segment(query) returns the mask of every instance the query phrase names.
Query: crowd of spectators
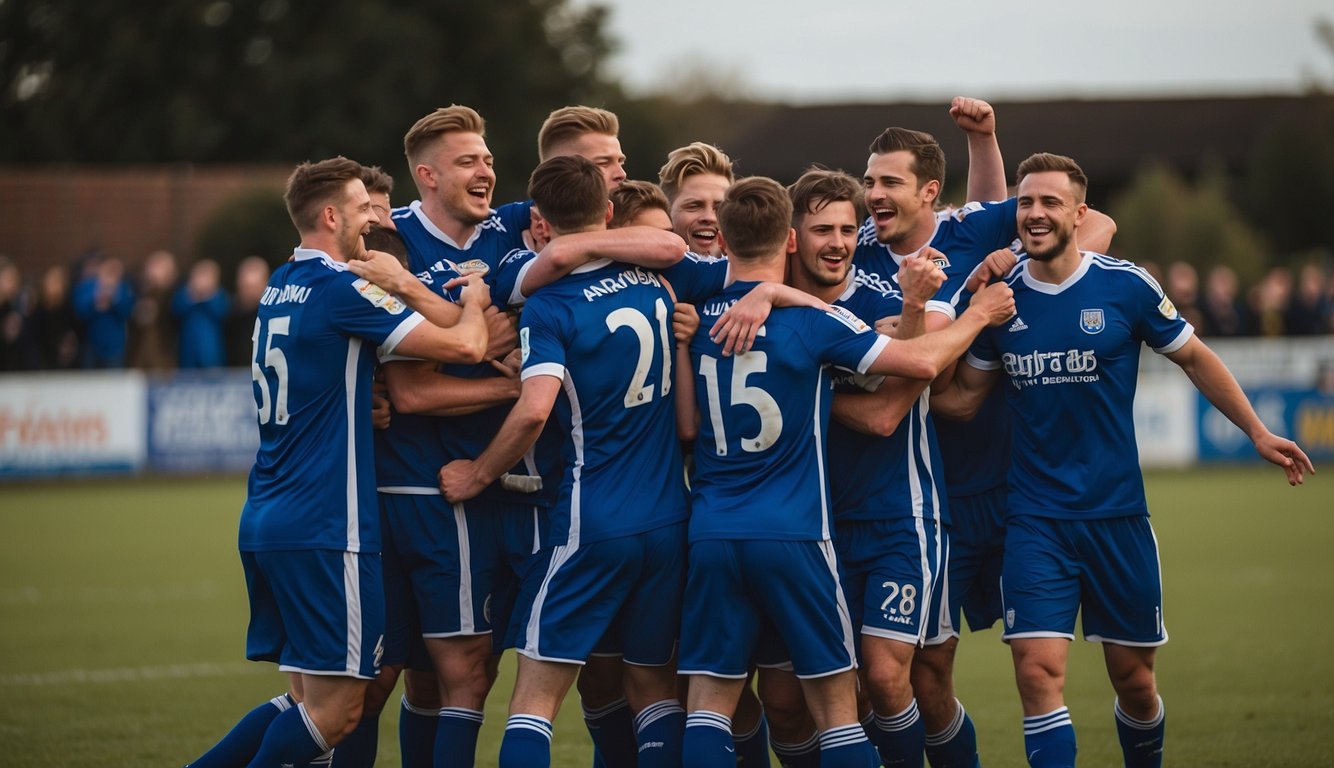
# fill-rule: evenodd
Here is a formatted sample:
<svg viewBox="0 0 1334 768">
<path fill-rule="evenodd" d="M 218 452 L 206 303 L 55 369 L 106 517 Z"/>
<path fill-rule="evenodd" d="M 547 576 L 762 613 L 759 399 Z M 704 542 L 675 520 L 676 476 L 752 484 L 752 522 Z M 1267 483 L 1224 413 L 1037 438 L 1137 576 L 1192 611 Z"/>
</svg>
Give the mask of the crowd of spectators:
<svg viewBox="0 0 1334 768">
<path fill-rule="evenodd" d="M 132 275 L 122 260 L 93 251 L 70 265 L 50 266 L 40 273 L 25 276 L 12 261 L 0 255 L 0 371 L 134 368 L 150 371 L 250 365 L 252 333 L 258 304 L 271 270 L 264 258 L 250 256 L 239 263 L 232 291 L 224 287 L 221 267 L 212 259 L 200 259 L 182 270 L 175 255 L 162 249 L 146 256 Z"/>
<path fill-rule="evenodd" d="M 24 276 L 13 262 L 0 255 L 0 371 L 129 368 L 158 371 L 180 368 L 245 367 L 250 364 L 252 330 L 258 304 L 271 270 L 265 259 L 253 255 L 240 262 L 231 291 L 225 290 L 218 262 L 205 258 L 190 265 L 183 280 L 176 256 L 162 249 L 145 257 L 132 278 L 121 260 L 92 252 L 71 266 L 50 266 L 39 274 Z M 1179 311 L 1206 338 L 1245 336 L 1301 336 L 1334 334 L 1334 272 L 1309 263 L 1296 270 L 1276 266 L 1244 292 L 1234 270 L 1219 264 L 1202 275 L 1189 263 L 1175 261 L 1164 269 L 1150 262 L 1143 265 L 1157 278 Z"/>
<path fill-rule="evenodd" d="M 1324 335 L 1334 333 L 1334 275 L 1317 264 L 1307 263 L 1295 271 L 1287 267 L 1273 267 L 1257 282 L 1244 290 L 1235 270 L 1223 265 L 1212 266 L 1202 276 L 1193 266 L 1184 262 L 1173 262 L 1162 271 L 1149 264 L 1144 265 L 1156 277 L 1177 309 L 1206 338 L 1249 336 L 1271 337 Z"/>
</svg>

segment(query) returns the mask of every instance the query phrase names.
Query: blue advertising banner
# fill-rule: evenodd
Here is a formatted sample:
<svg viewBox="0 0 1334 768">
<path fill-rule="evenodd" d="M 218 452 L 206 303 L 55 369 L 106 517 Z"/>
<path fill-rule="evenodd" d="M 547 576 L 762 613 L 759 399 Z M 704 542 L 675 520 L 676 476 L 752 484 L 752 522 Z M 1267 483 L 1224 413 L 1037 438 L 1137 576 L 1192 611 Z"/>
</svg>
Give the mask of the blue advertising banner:
<svg viewBox="0 0 1334 768">
<path fill-rule="evenodd" d="M 185 371 L 150 378 L 148 392 L 148 468 L 154 471 L 177 472 L 230 472 L 247 471 L 252 466 L 259 443 L 255 406 L 250 372 L 242 369 L 220 369 L 203 371 Z"/>
<path fill-rule="evenodd" d="M 1334 459 L 1334 395 L 1307 388 L 1251 387 L 1245 390 L 1260 418 L 1271 431 L 1296 441 L 1315 463 Z M 1199 394 L 1199 436 L 1198 457 L 1201 462 L 1220 461 L 1261 461 L 1247 437 Z"/>
</svg>

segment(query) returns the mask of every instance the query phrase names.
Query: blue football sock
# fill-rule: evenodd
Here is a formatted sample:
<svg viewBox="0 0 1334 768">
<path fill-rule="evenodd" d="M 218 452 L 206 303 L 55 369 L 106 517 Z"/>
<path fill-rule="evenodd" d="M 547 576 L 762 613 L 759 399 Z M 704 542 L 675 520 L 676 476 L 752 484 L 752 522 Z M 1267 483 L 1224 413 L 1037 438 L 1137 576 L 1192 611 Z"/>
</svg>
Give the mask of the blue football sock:
<svg viewBox="0 0 1334 768">
<path fill-rule="evenodd" d="M 585 723 L 595 748 L 595 768 L 622 768 L 626 766 L 634 766 L 638 747 L 633 715 L 626 700 L 621 699 L 603 707 L 583 710 Z"/>
<path fill-rule="evenodd" d="M 459 707 L 446 707 L 439 710 L 434 746 L 434 768 L 471 768 L 475 762 L 476 748 L 479 732 L 483 722 L 483 712 Z"/>
<path fill-rule="evenodd" d="M 635 718 L 635 727 L 638 738 L 637 768 L 674 768 L 682 764 L 682 747 L 685 713 L 679 702 L 674 698 L 656 702 L 643 709 Z"/>
<path fill-rule="evenodd" d="M 766 717 L 762 713 L 754 728 L 748 734 L 733 734 L 733 740 L 737 755 L 737 764 L 742 768 L 769 768 L 769 731 Z"/>
<path fill-rule="evenodd" d="M 860 722 L 828 729 L 819 735 L 821 762 L 821 768 L 878 768 L 880 761 L 875 748 L 867 738 Z"/>
<path fill-rule="evenodd" d="M 409 702 L 405 695 L 402 699 L 399 720 L 399 738 L 402 768 L 433 768 L 435 735 L 439 719 L 439 710 L 416 707 Z"/>
<path fill-rule="evenodd" d="M 331 764 L 332 768 L 374 768 L 375 760 L 378 747 L 379 713 L 371 717 L 362 717 L 354 731 L 338 743 Z"/>
<path fill-rule="evenodd" d="M 306 713 L 304 704 L 299 704 L 286 710 L 273 720 L 266 731 L 257 753 L 249 763 L 247 768 L 280 768 L 284 765 L 303 766 L 325 757 L 330 748 Z"/>
<path fill-rule="evenodd" d="M 718 713 L 701 710 L 688 715 L 685 724 L 682 758 L 682 764 L 697 768 L 734 768 L 736 764 L 736 754 L 731 732 L 730 718 Z"/>
<path fill-rule="evenodd" d="M 255 755 L 268 727 L 277 716 L 294 705 L 290 695 L 283 694 L 251 710 L 215 745 L 203 755 L 189 764 L 187 768 L 230 768 L 247 764 Z"/>
<path fill-rule="evenodd" d="M 817 768 L 820 764 L 820 747 L 818 733 L 813 732 L 809 739 L 803 742 L 791 744 L 774 741 L 772 745 L 773 750 L 783 768 Z"/>
<path fill-rule="evenodd" d="M 924 761 L 923 753 L 925 734 L 925 727 L 921 719 L 915 698 L 903 711 L 890 717 L 875 715 L 872 739 L 886 768 L 922 768 Z"/>
<path fill-rule="evenodd" d="M 1120 707 L 1118 699 L 1114 706 L 1114 711 L 1118 736 L 1122 749 L 1126 768 L 1159 768 L 1162 764 L 1165 730 L 1165 714 L 1161 698 L 1159 696 L 1157 716 L 1146 721 L 1135 719 L 1126 714 Z"/>
<path fill-rule="evenodd" d="M 925 754 L 932 768 L 980 768 L 975 727 L 961 703 L 956 699 L 956 714 L 953 720 L 941 733 L 925 735 Z"/>
<path fill-rule="evenodd" d="M 1049 713 L 1024 718 L 1025 749 L 1029 765 L 1033 768 L 1074 768 L 1077 749 L 1075 731 L 1066 706 Z"/>
<path fill-rule="evenodd" d="M 533 715 L 511 715 L 508 719 L 499 755 L 499 768 L 549 768 L 551 764 L 551 752 L 552 724 L 544 718 Z"/>
</svg>

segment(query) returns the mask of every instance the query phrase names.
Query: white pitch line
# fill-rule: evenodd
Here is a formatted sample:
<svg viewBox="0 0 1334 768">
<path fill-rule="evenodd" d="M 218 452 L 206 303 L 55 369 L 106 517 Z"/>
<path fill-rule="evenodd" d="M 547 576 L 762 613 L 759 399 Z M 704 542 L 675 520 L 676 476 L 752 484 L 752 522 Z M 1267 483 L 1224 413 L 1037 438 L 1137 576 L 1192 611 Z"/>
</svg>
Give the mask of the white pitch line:
<svg viewBox="0 0 1334 768">
<path fill-rule="evenodd" d="M 0 687 L 32 687 L 58 685 L 115 683 L 230 676 L 269 673 L 275 671 L 273 666 L 248 662 L 229 662 L 225 663 L 202 662 L 146 667 L 132 667 L 92 670 L 74 669 L 0 676 Z"/>
</svg>

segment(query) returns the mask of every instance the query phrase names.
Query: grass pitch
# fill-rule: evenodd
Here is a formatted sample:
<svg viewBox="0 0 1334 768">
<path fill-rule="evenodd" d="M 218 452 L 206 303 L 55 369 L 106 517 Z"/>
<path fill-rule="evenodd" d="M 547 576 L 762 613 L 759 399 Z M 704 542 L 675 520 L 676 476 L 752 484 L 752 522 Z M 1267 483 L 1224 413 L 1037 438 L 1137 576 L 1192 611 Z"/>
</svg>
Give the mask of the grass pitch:
<svg viewBox="0 0 1334 768">
<path fill-rule="evenodd" d="M 285 679 L 271 666 L 243 661 L 246 597 L 235 545 L 237 517 L 245 495 L 243 477 L 211 479 L 134 479 L 0 485 L 0 764 L 17 768 L 29 766 L 181 765 L 206 749 L 249 708 L 283 690 Z M 1152 473 L 1146 479 L 1163 561 L 1166 623 L 1172 640 L 1159 654 L 1158 674 L 1168 717 L 1167 764 L 1184 766 L 1270 766 L 1326 764 L 1334 752 L 1334 555 L 1334 479 L 1319 475 L 1302 488 L 1289 489 L 1275 468 Z M 977 725 L 983 764 L 992 768 L 1024 765 L 1019 707 L 1007 650 L 994 630 L 964 636 L 957 664 L 957 690 Z M 1098 646 L 1078 641 L 1072 648 L 1066 698 L 1078 731 L 1081 765 L 1120 765 L 1109 690 Z M 589 766 L 591 753 L 573 693 L 556 725 L 555 765 Z M 509 659 L 490 701 L 478 751 L 478 766 L 494 766 L 514 667 Z M 382 720 L 379 766 L 398 766 L 395 707 Z"/>
</svg>

